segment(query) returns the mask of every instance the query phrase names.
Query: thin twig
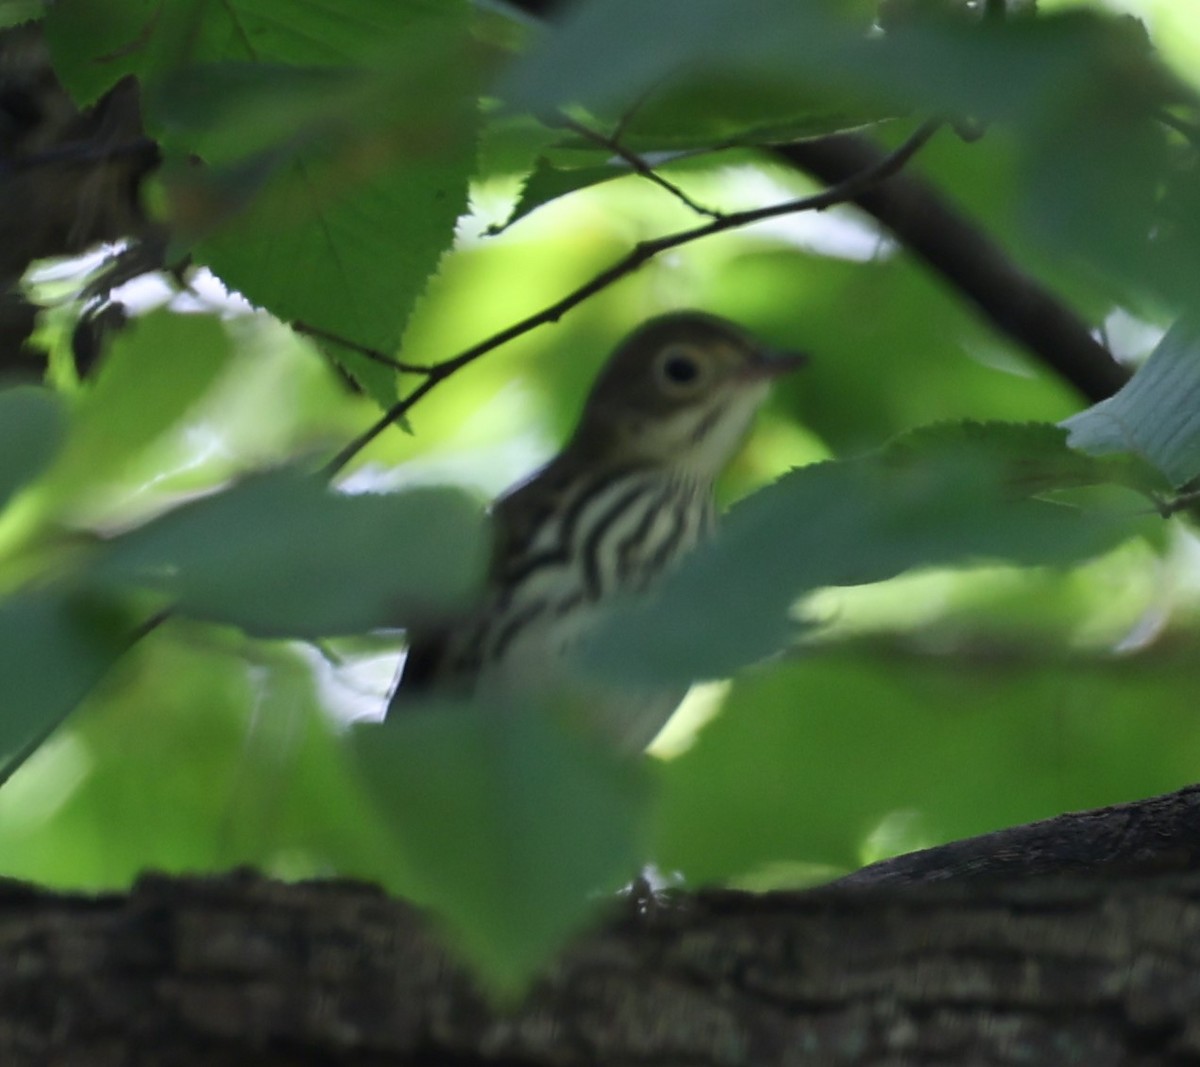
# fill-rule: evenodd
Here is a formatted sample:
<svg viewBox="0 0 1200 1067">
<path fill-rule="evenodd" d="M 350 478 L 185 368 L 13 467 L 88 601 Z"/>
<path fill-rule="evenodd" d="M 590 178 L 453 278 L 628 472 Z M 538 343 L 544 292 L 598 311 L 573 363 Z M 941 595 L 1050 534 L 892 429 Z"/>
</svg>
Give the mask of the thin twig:
<svg viewBox="0 0 1200 1067">
<path fill-rule="evenodd" d="M 1153 506 L 1153 512 L 1165 519 L 1192 508 L 1200 501 L 1200 490 L 1188 490 L 1169 498 L 1156 493 L 1148 494 Z"/>
<path fill-rule="evenodd" d="M 400 372 L 424 375 L 430 373 L 432 368 L 427 366 L 405 363 L 378 350 L 355 342 L 337 334 L 303 322 L 295 322 L 291 325 L 295 331 L 315 339 L 341 345 L 368 359 Z"/>
<path fill-rule="evenodd" d="M 555 117 L 555 124 L 611 151 L 628 164 L 634 172 L 667 192 L 695 213 L 715 220 L 723 217 L 722 213 L 705 207 L 694 200 L 680 188 L 659 174 L 642 157 L 626 148 L 615 136 L 608 136 L 590 128 L 561 113 Z"/>
<path fill-rule="evenodd" d="M 785 214 L 825 209 L 850 200 L 897 173 L 930 140 L 941 124 L 940 120 L 932 120 L 925 123 L 901 145 L 874 165 L 817 194 L 761 208 L 728 214 L 696 227 L 635 244 L 626 255 L 556 302 L 502 330 L 453 357 L 425 368 L 426 379 L 389 409 L 373 424 L 336 454 L 324 470 L 326 476 L 332 478 L 391 424 L 402 418 L 439 383 L 488 352 L 542 325 L 555 321 L 579 304 L 632 272 L 659 254 L 705 237 Z"/>
</svg>

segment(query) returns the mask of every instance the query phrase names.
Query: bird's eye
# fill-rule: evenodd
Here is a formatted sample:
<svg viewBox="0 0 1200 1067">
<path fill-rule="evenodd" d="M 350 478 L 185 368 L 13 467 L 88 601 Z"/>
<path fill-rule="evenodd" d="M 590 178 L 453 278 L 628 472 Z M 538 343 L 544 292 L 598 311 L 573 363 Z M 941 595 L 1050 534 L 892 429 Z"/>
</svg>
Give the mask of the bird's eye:
<svg viewBox="0 0 1200 1067">
<path fill-rule="evenodd" d="M 659 361 L 658 369 L 660 378 L 667 387 L 674 391 L 685 391 L 697 385 L 702 377 L 704 368 L 696 354 L 686 348 L 678 347 L 671 347 L 664 352 Z"/>
</svg>

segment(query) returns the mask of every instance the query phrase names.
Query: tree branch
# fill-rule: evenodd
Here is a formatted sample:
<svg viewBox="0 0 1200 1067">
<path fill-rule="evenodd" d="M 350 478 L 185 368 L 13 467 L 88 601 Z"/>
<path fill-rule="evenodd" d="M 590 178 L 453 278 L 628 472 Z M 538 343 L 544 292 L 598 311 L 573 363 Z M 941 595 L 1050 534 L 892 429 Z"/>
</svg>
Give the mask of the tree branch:
<svg viewBox="0 0 1200 1067">
<path fill-rule="evenodd" d="M 850 199 L 894 234 L 902 245 L 940 275 L 998 329 L 1047 364 L 1093 403 L 1114 394 L 1125 382 L 1129 374 L 1091 334 L 1086 324 L 1044 287 L 1015 265 L 997 242 L 949 204 L 939 192 L 916 176 L 906 174 L 863 190 Z M 807 142 L 773 146 L 774 153 L 781 159 L 824 182 L 838 183 L 887 157 L 883 150 L 861 135 L 840 135 Z"/>
<path fill-rule="evenodd" d="M 604 927 L 577 939 L 525 996 L 499 1007 L 487 999 L 423 914 L 371 887 L 348 882 L 281 884 L 246 872 L 208 879 L 144 877 L 130 892 L 93 897 L 57 894 L 11 882 L 0 886 L 0 1062 L 17 1067 L 68 1064 L 108 1067 L 150 1063 L 189 1067 L 252 1063 L 260 1067 L 453 1064 L 540 1067 L 683 1064 L 693 1067 L 873 1067 L 877 1065 L 1138 1065 L 1195 1063 L 1199 1050 L 1200 875 L 1170 877 L 1043 879 L 979 886 L 828 888 L 801 893 L 702 892 L 617 907 Z"/>
</svg>

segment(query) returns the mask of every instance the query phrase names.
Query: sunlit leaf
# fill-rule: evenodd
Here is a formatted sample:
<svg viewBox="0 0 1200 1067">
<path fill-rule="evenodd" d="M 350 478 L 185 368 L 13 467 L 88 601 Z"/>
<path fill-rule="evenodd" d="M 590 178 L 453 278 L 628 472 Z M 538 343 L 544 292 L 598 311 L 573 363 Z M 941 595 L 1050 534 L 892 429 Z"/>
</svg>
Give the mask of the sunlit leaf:
<svg viewBox="0 0 1200 1067">
<path fill-rule="evenodd" d="M 161 591 L 182 614 L 240 625 L 251 632 L 278 635 L 317 636 L 393 626 L 446 609 L 467 595 L 479 580 L 485 554 L 483 521 L 476 504 L 465 494 L 449 489 L 418 489 L 394 495 L 344 495 L 332 493 L 315 478 L 283 472 L 248 479 L 221 493 L 183 506 L 113 540 L 91 573 L 94 580 L 106 586 L 135 585 Z"/>
<path fill-rule="evenodd" d="M 1132 453 L 1161 471 L 1176 488 L 1200 476 L 1200 339 L 1193 325 L 1182 321 L 1169 331 L 1147 361 L 1117 394 L 1062 422 L 1069 433 L 1068 442 L 1072 447 L 1094 455 Z"/>
<path fill-rule="evenodd" d="M 558 167 L 543 158 L 537 162 L 533 171 L 523 184 L 521 193 L 511 213 L 500 230 L 508 228 L 536 209 L 565 195 L 630 173 L 629 168 L 611 165 L 571 168 Z"/>
<path fill-rule="evenodd" d="M 380 806 L 413 869 L 417 885 L 399 888 L 431 908 L 448 923 L 463 948 L 502 989 L 520 985 L 622 883 L 637 871 L 647 786 L 631 764 L 543 713 L 509 708 L 469 708 L 446 705 L 392 717 L 384 726 L 362 727 L 355 738 L 362 764 Z"/>
<path fill-rule="evenodd" d="M 331 869 L 388 882 L 396 852 L 359 784 L 357 770 L 314 685 L 313 655 L 300 646 L 250 641 L 236 633 L 174 619 L 139 641 L 75 717 L 0 790 L 0 847 L 8 876 L 31 878 L 50 885 L 110 889 L 124 888 L 146 869 L 176 872 L 221 869 L 244 863 L 283 878 L 315 877 Z"/>
</svg>

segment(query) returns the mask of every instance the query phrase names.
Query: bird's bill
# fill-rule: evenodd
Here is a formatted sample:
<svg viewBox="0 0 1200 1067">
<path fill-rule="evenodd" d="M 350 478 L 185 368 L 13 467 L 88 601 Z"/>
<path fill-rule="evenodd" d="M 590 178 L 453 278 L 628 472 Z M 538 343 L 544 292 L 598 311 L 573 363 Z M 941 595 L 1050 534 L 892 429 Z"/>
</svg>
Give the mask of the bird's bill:
<svg viewBox="0 0 1200 1067">
<path fill-rule="evenodd" d="M 740 376 L 747 380 L 773 379 L 790 373 L 807 365 L 811 360 L 807 353 L 770 349 L 761 349 L 758 353 L 758 358 L 746 365 Z"/>
</svg>

